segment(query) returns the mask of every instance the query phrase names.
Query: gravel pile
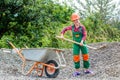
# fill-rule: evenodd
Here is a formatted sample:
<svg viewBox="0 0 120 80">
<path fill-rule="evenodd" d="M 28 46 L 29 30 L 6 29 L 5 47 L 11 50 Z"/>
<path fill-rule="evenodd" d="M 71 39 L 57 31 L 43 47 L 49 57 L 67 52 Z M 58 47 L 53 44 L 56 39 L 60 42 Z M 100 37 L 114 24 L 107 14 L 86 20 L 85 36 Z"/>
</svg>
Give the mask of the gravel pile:
<svg viewBox="0 0 120 80">
<path fill-rule="evenodd" d="M 47 78 L 45 74 L 41 77 L 36 76 L 34 75 L 26 76 L 21 73 L 21 66 L 22 62 L 18 55 L 16 54 L 6 53 L 0 52 L 0 80 L 120 80 L 120 42 L 114 42 L 110 43 L 106 42 L 101 42 L 103 43 L 99 43 L 89 44 L 89 46 L 98 47 L 104 44 L 107 46 L 100 49 L 96 50 L 89 49 L 90 59 L 91 65 L 90 69 L 96 74 L 94 75 L 86 75 L 83 73 L 82 62 L 82 57 L 81 60 L 81 75 L 77 77 L 74 77 L 71 75 L 74 71 L 72 57 L 72 50 L 70 49 L 65 50 L 64 55 L 67 62 L 67 66 L 65 68 L 61 69 L 60 70 L 60 74 L 55 78 Z M 32 65 L 31 64 L 34 62 L 28 62 L 28 67 Z"/>
</svg>

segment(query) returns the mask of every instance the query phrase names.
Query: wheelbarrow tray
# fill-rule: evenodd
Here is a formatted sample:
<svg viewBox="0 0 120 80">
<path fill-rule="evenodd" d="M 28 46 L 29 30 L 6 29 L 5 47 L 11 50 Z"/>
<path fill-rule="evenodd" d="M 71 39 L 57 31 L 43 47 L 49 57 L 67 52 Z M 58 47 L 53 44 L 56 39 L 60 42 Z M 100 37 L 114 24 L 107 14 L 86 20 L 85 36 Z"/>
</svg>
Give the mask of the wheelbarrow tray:
<svg viewBox="0 0 120 80">
<path fill-rule="evenodd" d="M 29 49 L 24 49 L 23 48 L 22 53 L 25 58 L 25 59 L 39 62 L 46 62 L 50 55 L 50 54 L 53 55 L 51 54 L 56 52 L 49 48 L 27 48 Z M 55 55 L 55 54 L 54 53 L 54 55 Z"/>
</svg>

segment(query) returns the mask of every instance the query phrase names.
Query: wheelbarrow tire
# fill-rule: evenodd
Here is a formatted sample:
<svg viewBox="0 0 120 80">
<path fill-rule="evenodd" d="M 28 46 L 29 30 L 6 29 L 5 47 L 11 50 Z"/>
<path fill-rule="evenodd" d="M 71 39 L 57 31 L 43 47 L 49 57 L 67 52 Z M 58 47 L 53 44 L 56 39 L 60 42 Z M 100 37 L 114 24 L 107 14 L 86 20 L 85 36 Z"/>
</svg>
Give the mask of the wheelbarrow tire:
<svg viewBox="0 0 120 80">
<path fill-rule="evenodd" d="M 45 73 L 47 77 L 52 78 L 56 78 L 58 76 L 59 72 L 59 68 L 57 69 L 54 68 L 54 70 L 51 74 L 48 70 L 48 68 L 51 68 L 47 66 L 45 66 Z M 56 61 L 54 60 L 50 60 L 45 64 L 51 65 L 57 67 L 58 67 L 58 65 Z"/>
</svg>

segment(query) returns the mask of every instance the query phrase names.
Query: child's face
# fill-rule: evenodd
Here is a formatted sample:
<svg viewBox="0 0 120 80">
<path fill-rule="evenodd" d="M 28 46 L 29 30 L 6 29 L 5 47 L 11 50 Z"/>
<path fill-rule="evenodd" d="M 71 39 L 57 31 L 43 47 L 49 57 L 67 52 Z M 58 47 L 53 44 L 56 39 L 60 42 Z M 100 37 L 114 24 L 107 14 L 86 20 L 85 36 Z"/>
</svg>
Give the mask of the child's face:
<svg viewBox="0 0 120 80">
<path fill-rule="evenodd" d="M 79 19 L 75 20 L 72 22 L 76 25 L 74 26 L 79 26 L 80 21 L 79 20 Z"/>
</svg>

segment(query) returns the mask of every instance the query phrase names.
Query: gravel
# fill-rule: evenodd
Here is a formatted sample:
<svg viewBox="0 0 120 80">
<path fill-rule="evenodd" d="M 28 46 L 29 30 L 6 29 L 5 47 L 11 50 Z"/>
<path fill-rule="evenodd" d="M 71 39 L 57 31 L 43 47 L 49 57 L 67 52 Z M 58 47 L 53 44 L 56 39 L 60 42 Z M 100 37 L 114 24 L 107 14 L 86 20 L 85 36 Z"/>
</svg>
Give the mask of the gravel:
<svg viewBox="0 0 120 80">
<path fill-rule="evenodd" d="M 89 48 L 90 60 L 91 65 L 90 69 L 96 74 L 92 75 L 86 75 L 83 73 L 82 58 L 81 59 L 81 75 L 76 77 L 73 77 L 72 74 L 74 71 L 73 63 L 72 58 L 72 49 L 64 49 L 64 54 L 67 64 L 68 65 L 64 68 L 60 69 L 60 71 L 59 75 L 55 78 L 47 78 L 45 74 L 45 72 L 42 77 L 39 77 L 33 74 L 32 76 L 32 74 L 28 76 L 22 74 L 21 72 L 21 68 L 22 62 L 18 55 L 17 54 L 7 53 L 2 52 L 2 49 L 0 52 L 0 80 L 120 80 L 120 42 L 103 42 L 99 43 L 89 44 L 89 46 L 96 47 L 98 47 L 102 45 L 106 44 L 106 46 L 102 48 L 96 50 L 90 49 Z M 30 67 L 33 63 L 34 62 L 27 62 L 27 66 Z"/>
</svg>

